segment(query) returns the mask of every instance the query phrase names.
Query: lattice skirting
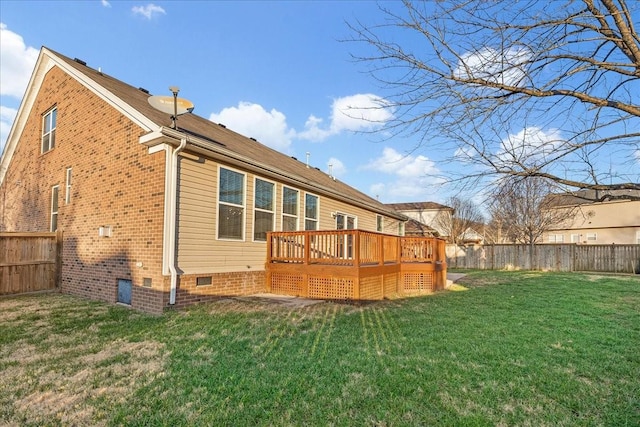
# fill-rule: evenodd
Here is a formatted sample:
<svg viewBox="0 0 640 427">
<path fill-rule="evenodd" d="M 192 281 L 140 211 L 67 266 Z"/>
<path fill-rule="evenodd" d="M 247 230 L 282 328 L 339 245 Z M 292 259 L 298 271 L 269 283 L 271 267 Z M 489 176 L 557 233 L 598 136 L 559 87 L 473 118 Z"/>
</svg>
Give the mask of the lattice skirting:
<svg viewBox="0 0 640 427">
<path fill-rule="evenodd" d="M 309 287 L 308 294 L 309 298 L 328 299 L 338 300 L 345 299 L 354 299 L 354 279 L 344 278 L 318 277 L 309 276 Z"/>
<path fill-rule="evenodd" d="M 297 296 L 303 295 L 304 276 L 300 275 L 292 274 L 273 273 L 271 276 L 271 292 L 277 294 Z"/>
<path fill-rule="evenodd" d="M 402 276 L 402 286 L 404 292 L 429 291 L 434 291 L 434 273 L 404 273 Z"/>
</svg>

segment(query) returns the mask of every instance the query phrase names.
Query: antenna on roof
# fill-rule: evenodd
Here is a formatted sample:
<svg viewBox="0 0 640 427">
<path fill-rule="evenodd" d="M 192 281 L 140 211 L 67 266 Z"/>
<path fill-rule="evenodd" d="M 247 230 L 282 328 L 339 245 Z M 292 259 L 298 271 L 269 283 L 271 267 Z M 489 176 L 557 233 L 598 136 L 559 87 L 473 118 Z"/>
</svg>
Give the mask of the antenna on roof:
<svg viewBox="0 0 640 427">
<path fill-rule="evenodd" d="M 177 97 L 180 88 L 172 86 L 168 89 L 173 93 L 173 96 L 152 96 L 148 98 L 149 104 L 158 110 L 171 115 L 173 129 L 177 129 L 177 117 L 183 114 L 192 112 L 194 108 L 194 104 L 190 101 Z"/>
</svg>

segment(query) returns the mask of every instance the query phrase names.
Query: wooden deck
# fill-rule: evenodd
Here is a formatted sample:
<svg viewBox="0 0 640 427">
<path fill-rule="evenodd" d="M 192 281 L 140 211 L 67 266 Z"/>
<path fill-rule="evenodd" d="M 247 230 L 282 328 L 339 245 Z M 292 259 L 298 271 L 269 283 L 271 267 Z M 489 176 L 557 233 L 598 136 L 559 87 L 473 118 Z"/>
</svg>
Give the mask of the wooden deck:
<svg viewBox="0 0 640 427">
<path fill-rule="evenodd" d="M 266 267 L 268 292 L 309 298 L 339 300 L 374 300 L 418 293 L 427 293 L 445 288 L 446 276 L 445 241 L 437 238 L 413 237 L 403 237 L 358 230 L 333 230 L 325 231 L 272 232 L 267 235 L 268 249 Z"/>
</svg>

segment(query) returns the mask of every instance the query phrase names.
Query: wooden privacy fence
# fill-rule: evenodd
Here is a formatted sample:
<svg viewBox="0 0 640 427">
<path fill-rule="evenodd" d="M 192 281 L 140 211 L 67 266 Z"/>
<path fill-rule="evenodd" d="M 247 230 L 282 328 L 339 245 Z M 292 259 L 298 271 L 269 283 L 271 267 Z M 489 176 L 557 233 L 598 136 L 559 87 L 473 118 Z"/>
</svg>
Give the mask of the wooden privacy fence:
<svg viewBox="0 0 640 427">
<path fill-rule="evenodd" d="M 447 263 L 450 268 L 493 269 L 511 269 L 596 272 L 629 273 L 640 274 L 640 245 L 634 244 L 590 245 L 568 244 L 538 244 L 533 246 L 533 255 L 530 245 L 518 244 L 497 244 L 495 245 L 471 246 L 467 247 L 452 245 L 447 245 Z"/>
<path fill-rule="evenodd" d="M 270 232 L 267 236 L 267 290 L 274 293 L 322 299 L 377 300 L 394 295 L 443 289 L 446 281 L 445 242 L 441 239 L 418 237 L 414 238 L 389 235 L 359 230 L 332 230 L 326 231 Z"/>
<path fill-rule="evenodd" d="M 56 289 L 59 285 L 62 260 L 62 233 L 27 233 L 1 232 L 0 237 L 0 295 L 17 294 L 22 293 Z"/>
</svg>

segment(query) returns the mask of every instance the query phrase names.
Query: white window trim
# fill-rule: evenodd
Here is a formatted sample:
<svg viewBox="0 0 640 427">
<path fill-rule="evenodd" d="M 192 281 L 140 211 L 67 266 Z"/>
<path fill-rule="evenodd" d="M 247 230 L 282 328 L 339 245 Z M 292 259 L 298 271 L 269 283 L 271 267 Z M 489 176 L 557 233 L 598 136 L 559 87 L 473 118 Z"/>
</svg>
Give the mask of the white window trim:
<svg viewBox="0 0 640 427">
<path fill-rule="evenodd" d="M 255 238 L 256 212 L 263 212 L 272 214 L 272 218 L 271 231 L 275 231 L 276 205 L 276 195 L 277 183 L 273 181 L 258 177 L 254 177 L 253 206 L 254 215 L 253 215 L 252 238 L 253 242 L 263 243 L 267 240 L 256 240 Z M 272 210 L 270 211 L 256 207 L 255 201 L 257 193 L 257 181 L 259 180 L 273 185 L 272 192 Z"/>
<path fill-rule="evenodd" d="M 587 242 L 592 241 L 597 241 L 597 233 L 593 232 L 595 233 L 586 233 L 585 235 L 585 239 Z"/>
<path fill-rule="evenodd" d="M 60 203 L 59 185 L 51 186 L 51 191 L 50 214 L 50 231 L 53 232 L 57 231 L 58 226 L 59 226 L 58 222 L 59 216 L 59 201 Z M 57 203 L 56 209 L 54 211 L 54 194 L 56 195 Z M 54 215 L 56 220 L 56 230 L 53 226 L 53 223 Z"/>
<path fill-rule="evenodd" d="M 56 130 L 57 126 L 57 106 L 47 111 L 42 117 L 42 131 L 40 143 L 41 143 L 41 153 L 43 154 L 48 152 L 55 148 L 55 136 L 53 146 L 51 143 L 51 134 Z M 51 118 L 55 110 L 56 112 L 56 124 L 50 128 L 48 132 L 45 132 L 46 127 L 45 124 L 47 121 L 51 122 Z M 46 151 L 44 144 L 44 137 L 49 135 L 48 145 Z"/>
<path fill-rule="evenodd" d="M 246 220 L 247 210 L 246 206 L 247 190 L 247 174 L 242 171 L 228 167 L 219 165 L 218 168 L 217 187 L 216 222 L 216 240 L 236 242 L 242 242 L 246 241 Z M 242 226 L 242 235 L 240 239 L 228 238 L 221 238 L 220 235 L 219 225 L 220 217 L 220 206 L 221 204 L 234 207 L 240 207 L 243 209 Z M 220 184 L 221 170 L 223 169 L 238 173 L 243 176 L 243 189 L 242 206 L 227 202 L 222 202 L 220 199 Z"/>
<path fill-rule="evenodd" d="M 549 234 L 548 237 L 548 243 L 564 243 L 564 235 L 562 234 Z"/>
<path fill-rule="evenodd" d="M 66 169 L 66 176 L 65 197 L 65 204 L 67 205 L 71 203 L 71 199 L 72 179 L 72 168 L 70 167 Z"/>
<path fill-rule="evenodd" d="M 295 218 L 296 228 L 295 226 L 295 231 L 298 231 L 300 228 L 300 210 L 301 206 L 300 201 L 300 194 L 301 194 L 300 190 L 287 186 L 282 186 L 282 198 L 281 196 L 282 203 L 281 214 L 282 212 L 281 223 L 281 230 L 284 230 L 284 218 Z M 285 189 L 292 190 L 296 192 L 296 215 L 289 214 L 284 212 L 285 202 Z"/>
<path fill-rule="evenodd" d="M 312 231 L 319 230 L 320 212 L 321 211 L 320 206 L 320 197 L 316 194 L 305 192 L 303 211 L 304 215 L 304 231 Z M 308 218 L 306 215 L 307 196 L 311 196 L 317 199 L 316 209 L 317 208 L 316 214 L 316 218 Z M 306 223 L 307 225 L 307 220 L 314 221 L 316 224 L 316 228 L 312 230 L 307 230 Z"/>
<path fill-rule="evenodd" d="M 358 228 L 358 218 L 357 216 L 341 212 L 336 212 L 335 225 L 335 229 L 337 230 L 338 223 L 338 219 L 339 215 L 344 217 L 344 221 L 345 227 L 346 227 L 349 217 L 353 219 L 354 226 L 353 230 Z M 348 230 L 348 228 L 343 228 L 345 229 L 343 230 Z"/>
</svg>

